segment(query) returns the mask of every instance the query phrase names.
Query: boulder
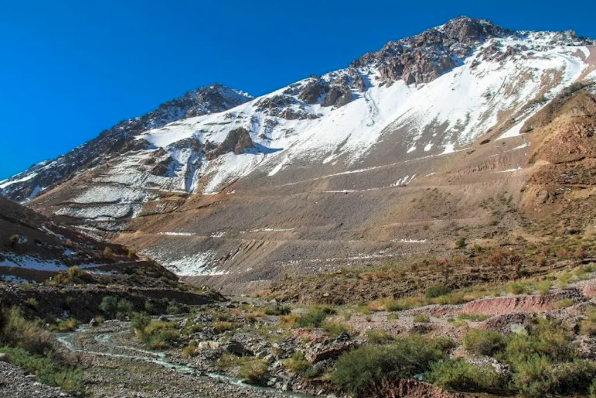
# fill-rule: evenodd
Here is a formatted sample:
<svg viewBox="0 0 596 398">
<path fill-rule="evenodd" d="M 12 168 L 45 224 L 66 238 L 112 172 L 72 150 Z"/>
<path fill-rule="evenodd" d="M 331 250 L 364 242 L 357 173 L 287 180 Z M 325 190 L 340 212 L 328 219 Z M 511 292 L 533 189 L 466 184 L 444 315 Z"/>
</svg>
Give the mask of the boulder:
<svg viewBox="0 0 596 398">
<path fill-rule="evenodd" d="M 230 340 L 230 341 L 225 348 L 226 351 L 231 354 L 239 356 L 253 356 L 253 352 L 248 349 L 241 343 L 237 341 L 234 340 Z"/>
</svg>

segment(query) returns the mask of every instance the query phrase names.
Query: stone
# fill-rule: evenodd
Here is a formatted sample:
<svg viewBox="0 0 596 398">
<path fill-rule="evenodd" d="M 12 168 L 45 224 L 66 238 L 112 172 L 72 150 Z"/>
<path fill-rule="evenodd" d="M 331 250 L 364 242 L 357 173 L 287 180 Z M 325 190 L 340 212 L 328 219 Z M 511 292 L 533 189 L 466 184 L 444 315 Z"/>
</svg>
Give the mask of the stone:
<svg viewBox="0 0 596 398">
<path fill-rule="evenodd" d="M 253 356 L 253 353 L 248 349 L 241 343 L 237 341 L 233 340 L 230 340 L 230 341 L 225 348 L 225 350 L 229 353 L 239 356 Z"/>
</svg>

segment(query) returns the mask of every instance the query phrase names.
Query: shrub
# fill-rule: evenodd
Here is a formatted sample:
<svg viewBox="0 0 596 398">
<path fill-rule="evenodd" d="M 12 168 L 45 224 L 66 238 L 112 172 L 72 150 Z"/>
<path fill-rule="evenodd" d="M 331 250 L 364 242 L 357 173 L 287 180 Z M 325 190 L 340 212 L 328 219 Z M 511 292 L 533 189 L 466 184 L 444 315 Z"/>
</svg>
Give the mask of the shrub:
<svg viewBox="0 0 596 398">
<path fill-rule="evenodd" d="M 33 297 L 32 297 L 25 299 L 25 304 L 29 307 L 35 310 L 39 310 L 39 304 L 38 300 Z"/>
<path fill-rule="evenodd" d="M 106 246 L 103 251 L 103 256 L 106 257 L 111 257 L 113 253 L 113 250 L 108 246 Z"/>
<path fill-rule="evenodd" d="M 548 280 L 543 280 L 536 285 L 536 289 L 541 295 L 545 295 L 549 293 L 551 289 L 552 285 L 552 281 Z"/>
<path fill-rule="evenodd" d="M 398 311 L 405 310 L 421 306 L 425 304 L 423 297 L 409 296 L 411 297 L 403 297 L 396 300 L 390 301 L 385 304 L 386 311 Z"/>
<path fill-rule="evenodd" d="M 76 279 L 81 278 L 84 274 L 85 272 L 75 265 L 75 266 L 70 267 L 66 272 L 69 279 Z"/>
<path fill-rule="evenodd" d="M 45 355 L 51 350 L 51 338 L 50 334 L 37 324 L 29 321 L 24 318 L 21 311 L 18 307 L 13 307 L 8 310 L 4 309 L 0 311 L 0 343 L 11 346 L 24 349 L 34 354 Z"/>
<path fill-rule="evenodd" d="M 284 315 L 279 317 L 279 324 L 281 327 L 294 328 L 296 324 L 301 315 L 293 313 L 292 314 Z"/>
<path fill-rule="evenodd" d="M 310 362 L 306 360 L 304 352 L 296 351 L 291 357 L 283 362 L 283 366 L 295 373 L 299 373 L 304 371 L 310 366 Z"/>
<path fill-rule="evenodd" d="M 466 350 L 472 354 L 477 355 L 492 355 L 501 350 L 505 347 L 505 340 L 503 336 L 496 332 L 477 329 L 471 329 L 465 336 L 463 340 L 463 344 Z"/>
<path fill-rule="evenodd" d="M 144 308 L 147 313 L 150 314 L 155 314 L 155 305 L 153 301 L 149 299 L 147 299 L 144 304 Z"/>
<path fill-rule="evenodd" d="M 458 319 L 465 320 L 469 320 L 475 322 L 481 322 L 489 318 L 489 316 L 488 315 L 480 314 L 475 314 L 461 313 L 458 315 Z"/>
<path fill-rule="evenodd" d="M 135 332 L 140 333 L 144 333 L 147 327 L 150 325 L 151 321 L 150 317 L 145 313 L 136 313 L 132 315 L 131 323 L 131 327 Z"/>
<path fill-rule="evenodd" d="M 166 309 L 166 314 L 173 315 L 175 315 L 181 313 L 181 310 L 176 301 L 172 300 L 168 305 Z"/>
<path fill-rule="evenodd" d="M 528 334 L 514 334 L 509 337 L 505 350 L 501 355 L 501 359 L 506 362 L 515 370 L 521 364 L 528 361 L 530 357 L 542 356 L 554 362 L 570 362 L 579 356 L 573 341 L 573 332 L 564 328 L 560 325 L 553 321 L 539 319 L 534 321 L 534 324 L 528 326 Z"/>
<path fill-rule="evenodd" d="M 60 387 L 65 390 L 74 391 L 84 391 L 84 386 L 83 374 L 81 369 L 74 368 L 66 364 L 61 360 L 50 353 L 48 353 L 42 356 L 36 355 L 22 348 L 13 348 L 3 347 L 0 351 L 9 354 L 11 363 L 28 371 L 36 375 L 40 382 L 51 386 Z"/>
<path fill-rule="evenodd" d="M 591 336 L 596 335 L 596 307 L 588 307 L 585 312 L 586 319 L 582 320 L 580 324 L 580 333 L 584 335 Z"/>
<path fill-rule="evenodd" d="M 394 340 L 393 336 L 391 336 L 388 332 L 383 329 L 370 329 L 365 332 L 366 339 L 372 344 L 385 344 L 390 342 Z"/>
<path fill-rule="evenodd" d="M 464 249 L 466 246 L 466 241 L 465 237 L 461 237 L 456 241 L 455 246 L 458 249 Z"/>
<path fill-rule="evenodd" d="M 268 364 L 264 360 L 260 359 L 255 359 L 245 362 L 241 367 L 239 371 L 238 375 L 247 382 L 253 384 L 260 384 L 263 380 L 264 375 L 268 372 Z"/>
<path fill-rule="evenodd" d="M 116 297 L 110 296 L 104 296 L 98 308 L 102 312 L 107 316 L 110 317 L 116 312 L 117 308 L 118 300 Z"/>
<path fill-rule="evenodd" d="M 178 330 L 170 329 L 163 329 L 150 334 L 146 338 L 146 343 L 150 349 L 156 350 L 169 348 L 175 346 L 179 342 L 180 338 L 180 334 Z"/>
<path fill-rule="evenodd" d="M 128 300 L 124 299 L 122 299 L 117 302 L 117 312 L 124 315 L 133 313 L 133 312 L 135 308 L 133 303 Z"/>
<path fill-rule="evenodd" d="M 451 288 L 447 286 L 442 285 L 438 285 L 438 286 L 429 287 L 426 292 L 426 297 L 427 299 L 431 299 L 446 295 L 450 293 L 451 293 Z"/>
<path fill-rule="evenodd" d="M 551 362 L 547 357 L 534 355 L 526 361 L 519 363 L 513 376 L 513 387 L 518 390 L 522 396 L 530 398 L 540 398 L 552 395 L 554 382 L 553 377 L 553 366 Z"/>
<path fill-rule="evenodd" d="M 309 328 L 316 328 L 321 327 L 327 316 L 334 313 L 334 310 L 327 307 L 314 307 L 307 313 L 302 316 L 296 320 L 296 324 L 298 327 Z"/>
<path fill-rule="evenodd" d="M 431 364 L 431 370 L 424 375 L 425 380 L 438 386 L 443 388 L 460 391 L 475 392 L 493 392 L 495 393 L 503 391 L 507 385 L 507 379 L 504 375 L 497 373 L 493 367 L 489 365 L 479 366 L 473 365 L 461 358 L 453 360 L 449 359 Z"/>
<path fill-rule="evenodd" d="M 317 368 L 313 367 L 309 367 L 302 372 L 303 377 L 307 379 L 311 379 L 319 375 L 319 371 Z"/>
<path fill-rule="evenodd" d="M 131 323 L 131 327 L 135 332 L 136 336 L 145 343 L 145 345 L 151 349 L 165 349 L 175 346 L 180 340 L 180 333 L 176 328 L 176 324 L 172 322 L 154 321 L 156 322 L 147 322 L 148 318 L 146 314 L 135 314 Z"/>
<path fill-rule="evenodd" d="M 79 322 L 75 319 L 71 318 L 67 318 L 69 319 L 60 320 L 57 325 L 55 329 L 59 332 L 70 332 L 74 330 L 79 326 Z"/>
<path fill-rule="evenodd" d="M 570 298 L 566 298 L 564 299 L 558 300 L 555 304 L 555 308 L 560 309 L 567 308 L 573 306 L 574 303 L 573 300 L 569 299 Z"/>
<path fill-rule="evenodd" d="M 427 315 L 418 314 L 413 317 L 413 321 L 416 323 L 429 323 L 430 321 L 430 317 Z"/>
<path fill-rule="evenodd" d="M 182 353 L 183 358 L 190 358 L 195 356 L 198 355 L 198 345 L 196 341 L 191 341 L 189 344 L 182 349 Z"/>
<path fill-rule="evenodd" d="M 397 341 L 390 345 L 376 345 L 364 346 L 342 355 L 338 360 L 332 377 L 332 381 L 346 391 L 359 396 L 381 396 L 387 383 L 409 378 L 428 370 L 432 362 L 446 358 L 446 350 L 454 345 L 450 339 L 427 339 L 414 335 Z"/>
<path fill-rule="evenodd" d="M 589 393 L 589 383 L 596 378 L 596 365 L 593 361 L 579 360 L 575 360 L 574 362 L 562 364 L 555 368 L 554 377 L 556 383 L 555 385 L 557 394 L 571 395 L 584 394 Z"/>
<path fill-rule="evenodd" d="M 528 287 L 526 284 L 518 282 L 514 282 L 516 283 L 512 283 L 507 286 L 507 291 L 511 294 L 519 295 L 520 294 L 524 294 L 528 293 Z"/>
<path fill-rule="evenodd" d="M 341 323 L 337 322 L 332 322 L 326 321 L 322 326 L 325 331 L 329 333 L 331 337 L 336 337 L 343 333 L 351 334 L 352 330 L 345 325 Z"/>
<path fill-rule="evenodd" d="M 266 315 L 274 315 L 278 316 L 283 315 L 287 315 L 291 313 L 291 308 L 288 306 L 276 306 L 274 307 L 266 307 L 264 311 Z"/>
<path fill-rule="evenodd" d="M 222 333 L 226 331 L 233 330 L 234 328 L 233 324 L 229 322 L 225 321 L 220 321 L 222 322 L 217 322 L 213 324 L 213 328 L 216 333 Z"/>
</svg>

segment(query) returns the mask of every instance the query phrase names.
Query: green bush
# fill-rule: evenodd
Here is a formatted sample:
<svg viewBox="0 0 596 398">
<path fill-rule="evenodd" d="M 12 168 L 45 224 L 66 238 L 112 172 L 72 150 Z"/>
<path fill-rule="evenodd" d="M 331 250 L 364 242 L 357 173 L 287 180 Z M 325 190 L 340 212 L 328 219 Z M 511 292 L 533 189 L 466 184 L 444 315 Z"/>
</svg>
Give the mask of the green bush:
<svg viewBox="0 0 596 398">
<path fill-rule="evenodd" d="M 146 343 L 150 349 L 154 350 L 171 348 L 177 344 L 180 340 L 180 334 L 178 330 L 170 329 L 161 329 L 163 330 L 158 330 L 146 336 L 145 339 Z"/>
<path fill-rule="evenodd" d="M 446 295 L 450 293 L 451 293 L 452 289 L 450 287 L 442 285 L 436 285 L 438 286 L 429 287 L 427 290 L 425 295 L 427 299 L 431 299 Z"/>
<path fill-rule="evenodd" d="M 166 309 L 166 314 L 173 315 L 174 315 L 178 314 L 182 312 L 180 307 L 175 300 L 172 300 L 168 305 Z"/>
<path fill-rule="evenodd" d="M 503 350 L 505 347 L 505 340 L 503 336 L 496 332 L 477 329 L 471 329 L 465 336 L 463 340 L 463 345 L 466 350 L 472 354 L 477 355 L 493 355 L 497 352 Z"/>
<path fill-rule="evenodd" d="M 307 313 L 299 317 L 296 321 L 296 326 L 304 328 L 316 328 L 321 327 L 328 315 L 335 313 L 333 309 L 326 307 L 314 307 Z"/>
<path fill-rule="evenodd" d="M 365 332 L 366 339 L 372 344 L 385 344 L 390 342 L 394 340 L 393 336 L 391 336 L 388 332 L 383 329 L 370 329 Z"/>
<path fill-rule="evenodd" d="M 118 300 L 116 297 L 110 296 L 104 296 L 98 308 L 103 313 L 107 316 L 111 316 L 116 312 L 117 308 Z"/>
<path fill-rule="evenodd" d="M 453 360 L 449 359 L 431 364 L 431 370 L 425 374 L 425 380 L 440 387 L 453 390 L 471 392 L 490 392 L 497 393 L 505 390 L 508 382 L 507 377 L 501 374 L 497 373 L 491 365 L 477 366 L 469 363 L 461 358 Z"/>
<path fill-rule="evenodd" d="M 23 316 L 21 310 L 17 307 L 13 307 L 7 310 L 3 308 L 0 312 L 0 343 L 4 345 L 15 347 L 22 348 L 34 354 L 45 355 L 52 349 L 51 340 L 51 335 L 38 324 L 27 320 Z"/>
<path fill-rule="evenodd" d="M 516 371 L 513 376 L 513 386 L 523 397 L 534 398 L 540 398 L 552 395 L 554 387 L 553 372 L 553 366 L 550 360 L 543 356 L 535 355 L 528 358 L 527 361 L 521 362 L 516 366 Z"/>
<path fill-rule="evenodd" d="M 436 339 L 426 339 L 420 336 L 413 335 L 389 345 L 376 345 L 364 346 L 342 355 L 337 361 L 335 370 L 332 376 L 332 381 L 344 390 L 358 396 L 368 396 L 381 395 L 384 390 L 384 385 L 402 379 L 406 379 L 425 372 L 429 369 L 432 362 L 442 359 L 447 359 L 446 350 L 453 346 L 453 340 L 440 338 Z"/>
<path fill-rule="evenodd" d="M 330 336 L 334 338 L 338 336 L 343 333 L 346 333 L 351 334 L 352 330 L 345 325 L 341 323 L 337 322 L 332 322 L 326 321 L 322 326 L 323 329 L 330 334 Z"/>
<path fill-rule="evenodd" d="M 297 350 L 291 357 L 283 362 L 284 367 L 296 373 L 300 373 L 309 368 L 310 362 L 305 359 L 305 354 Z"/>
<path fill-rule="evenodd" d="M 38 379 L 41 383 L 71 391 L 84 391 L 84 386 L 83 373 L 81 369 L 74 368 L 69 366 L 51 353 L 41 356 L 33 354 L 22 348 L 13 348 L 3 347 L 0 351 L 8 354 L 10 358 L 11 363 L 28 371 L 36 375 Z"/>
<path fill-rule="evenodd" d="M 577 360 L 573 362 L 567 363 L 557 366 L 555 372 L 556 390 L 557 394 L 570 395 L 584 394 L 589 393 L 590 382 L 596 379 L 596 365 L 593 361 Z"/>
<path fill-rule="evenodd" d="M 463 320 L 469 320 L 475 322 L 481 322 L 489 318 L 489 316 L 488 315 L 480 314 L 476 314 L 460 313 L 457 318 Z"/>
<path fill-rule="evenodd" d="M 591 381 L 596 377 L 596 364 L 592 362 L 581 360 L 560 364 L 553 363 L 551 359 L 542 355 L 532 355 L 527 361 L 517 364 L 516 371 L 513 376 L 513 386 L 523 397 L 534 398 L 549 396 L 574 395 L 584 395 L 589 393 Z"/>
<path fill-rule="evenodd" d="M 577 350 L 573 342 L 573 332 L 564 328 L 555 322 L 542 319 L 537 319 L 533 324 L 529 325 L 527 334 L 516 334 L 512 335 L 508 338 L 506 347 L 504 352 L 500 355 L 501 359 L 511 365 L 514 369 L 520 364 L 535 356 L 544 356 L 555 362 L 570 362 L 578 357 Z"/>
<path fill-rule="evenodd" d="M 149 316 L 145 313 L 136 313 L 132 315 L 131 324 L 131 328 L 135 331 L 139 332 L 140 333 L 144 333 L 146 328 L 148 327 L 151 322 L 151 320 Z"/>
<path fill-rule="evenodd" d="M 291 308 L 288 306 L 276 306 L 274 307 L 269 307 L 265 308 L 264 313 L 267 315 L 277 315 L 275 316 L 287 315 L 291 313 Z"/>
<path fill-rule="evenodd" d="M 135 309 L 134 304 L 128 300 L 124 299 L 122 299 L 117 302 L 117 312 L 124 315 L 131 314 Z"/>
<path fill-rule="evenodd" d="M 251 384 L 261 384 L 265 375 L 268 370 L 268 364 L 264 360 L 260 359 L 254 359 L 244 363 L 241 367 L 239 371 L 238 375 L 247 382 Z"/>
<path fill-rule="evenodd" d="M 429 323 L 430 321 L 430 317 L 427 315 L 418 314 L 413 317 L 413 321 L 416 323 Z"/>
<path fill-rule="evenodd" d="M 79 322 L 76 319 L 70 318 L 66 319 L 64 319 L 59 321 L 55 328 L 56 331 L 61 332 L 70 332 L 74 330 L 79 326 Z"/>
</svg>

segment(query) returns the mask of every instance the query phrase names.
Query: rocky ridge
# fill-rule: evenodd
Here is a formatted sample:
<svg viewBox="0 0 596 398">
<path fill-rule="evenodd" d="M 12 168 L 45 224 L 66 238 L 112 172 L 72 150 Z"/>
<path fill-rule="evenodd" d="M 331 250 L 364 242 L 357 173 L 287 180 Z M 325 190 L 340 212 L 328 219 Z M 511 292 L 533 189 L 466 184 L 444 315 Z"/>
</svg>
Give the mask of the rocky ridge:
<svg viewBox="0 0 596 398">
<path fill-rule="evenodd" d="M 43 191 L 66 179 L 72 178 L 83 170 L 93 168 L 105 163 L 107 159 L 131 151 L 149 148 L 146 142 L 134 140 L 137 135 L 148 130 L 161 127 L 176 120 L 219 112 L 227 110 L 252 99 L 248 94 L 228 88 L 220 84 L 214 84 L 209 86 L 190 91 L 180 97 L 160 105 L 157 109 L 139 117 L 123 121 L 109 129 L 104 131 L 96 138 L 76 148 L 70 152 L 54 160 L 39 163 L 7 180 L 3 181 L 0 185 L 0 193 L 16 201 L 27 201 L 38 195 Z"/>
</svg>

